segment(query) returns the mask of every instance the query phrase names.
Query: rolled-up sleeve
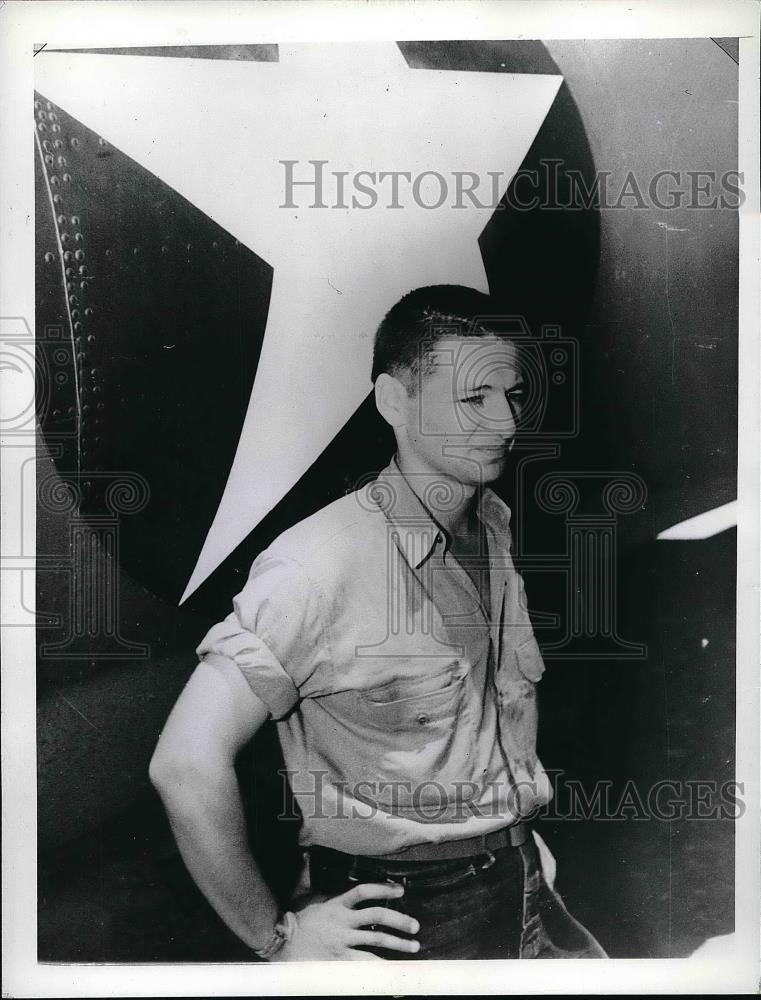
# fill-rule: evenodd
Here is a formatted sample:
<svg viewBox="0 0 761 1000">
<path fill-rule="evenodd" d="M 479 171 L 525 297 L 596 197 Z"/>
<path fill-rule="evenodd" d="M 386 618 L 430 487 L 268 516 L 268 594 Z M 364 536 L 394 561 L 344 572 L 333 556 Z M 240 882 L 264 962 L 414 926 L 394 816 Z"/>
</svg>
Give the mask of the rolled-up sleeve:
<svg viewBox="0 0 761 1000">
<path fill-rule="evenodd" d="M 232 612 L 208 631 L 196 650 L 199 659 L 212 663 L 221 659 L 233 662 L 241 671 L 253 691 L 268 708 L 272 717 L 278 719 L 288 714 L 305 694 L 321 667 L 329 662 L 326 634 L 326 624 L 322 597 L 299 564 L 292 560 L 270 556 L 265 553 L 254 562 L 245 587 L 234 599 Z"/>
</svg>

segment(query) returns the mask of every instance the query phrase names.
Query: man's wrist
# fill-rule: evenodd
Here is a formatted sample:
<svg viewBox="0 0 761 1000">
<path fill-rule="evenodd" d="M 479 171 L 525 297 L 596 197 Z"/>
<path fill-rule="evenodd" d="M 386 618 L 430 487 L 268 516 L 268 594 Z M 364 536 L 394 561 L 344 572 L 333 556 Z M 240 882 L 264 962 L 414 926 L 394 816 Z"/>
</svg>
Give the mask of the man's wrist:
<svg viewBox="0 0 761 1000">
<path fill-rule="evenodd" d="M 259 957 L 266 960 L 270 960 L 278 954 L 287 941 L 291 939 L 298 923 L 295 916 L 290 910 L 278 916 L 268 941 L 262 948 L 254 948 L 254 953 Z"/>
</svg>

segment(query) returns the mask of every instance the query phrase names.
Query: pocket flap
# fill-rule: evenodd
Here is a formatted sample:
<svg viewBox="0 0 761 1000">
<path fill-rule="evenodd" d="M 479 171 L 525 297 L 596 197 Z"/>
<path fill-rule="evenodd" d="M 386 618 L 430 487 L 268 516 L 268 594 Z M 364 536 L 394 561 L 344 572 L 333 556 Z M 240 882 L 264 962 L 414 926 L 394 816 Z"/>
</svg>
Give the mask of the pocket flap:
<svg viewBox="0 0 761 1000">
<path fill-rule="evenodd" d="M 441 722 L 456 715 L 462 700 L 464 685 L 465 670 L 450 668 L 429 677 L 391 681 L 372 689 L 357 692 L 357 697 L 365 718 L 371 723 L 386 730 L 419 730 L 423 725 L 428 733 L 428 725 Z"/>
<path fill-rule="evenodd" d="M 442 693 L 464 678 L 465 670 L 459 660 L 454 660 L 444 669 L 432 674 L 415 677 L 401 676 L 393 678 L 373 688 L 360 690 L 361 697 L 374 705 L 380 705 L 399 702 L 425 695 Z"/>
<path fill-rule="evenodd" d="M 542 656 L 537 641 L 533 636 L 528 641 L 515 649 L 515 654 L 518 667 L 521 673 L 529 680 L 536 682 L 541 678 L 545 670 Z"/>
</svg>

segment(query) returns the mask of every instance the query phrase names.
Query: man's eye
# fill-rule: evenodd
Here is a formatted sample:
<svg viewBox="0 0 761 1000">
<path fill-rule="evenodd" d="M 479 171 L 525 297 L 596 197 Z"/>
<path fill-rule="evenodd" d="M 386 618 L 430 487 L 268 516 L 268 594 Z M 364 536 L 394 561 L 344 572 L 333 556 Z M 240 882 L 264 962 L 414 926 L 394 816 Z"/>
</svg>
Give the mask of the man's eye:
<svg viewBox="0 0 761 1000">
<path fill-rule="evenodd" d="M 483 394 L 473 394 L 475 395 L 468 396 L 461 399 L 461 402 L 471 404 L 477 406 L 483 405 L 485 398 Z"/>
</svg>

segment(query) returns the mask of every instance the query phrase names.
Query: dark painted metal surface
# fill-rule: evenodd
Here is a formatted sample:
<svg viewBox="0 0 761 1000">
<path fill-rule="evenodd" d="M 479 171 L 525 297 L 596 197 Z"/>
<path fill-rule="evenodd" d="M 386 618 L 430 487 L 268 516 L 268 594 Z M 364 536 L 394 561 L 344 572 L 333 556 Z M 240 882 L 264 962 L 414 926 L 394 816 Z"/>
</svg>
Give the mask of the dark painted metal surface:
<svg viewBox="0 0 761 1000">
<path fill-rule="evenodd" d="M 55 463 L 64 477 L 75 477 L 83 491 L 82 514 L 97 515 L 106 512 L 106 491 L 111 480 L 126 471 L 141 476 L 150 494 L 146 506 L 120 522 L 121 557 L 126 570 L 158 594 L 176 600 L 193 565 L 222 493 L 246 412 L 262 340 L 271 283 L 270 267 L 154 176 L 38 94 L 37 104 L 39 154 L 36 158 L 37 194 L 37 344 L 47 369 L 54 372 L 49 402 L 39 417 L 48 444 L 61 447 Z"/>
<path fill-rule="evenodd" d="M 106 661 L 97 658 L 39 660 L 40 957 L 51 960 L 225 959 L 247 957 L 193 889 L 176 855 L 157 802 L 147 784 L 147 763 L 169 708 L 194 666 L 193 649 L 211 621 L 227 612 L 254 556 L 284 528 L 333 499 L 386 459 L 391 442 L 369 399 L 291 492 L 183 608 L 175 607 L 220 497 L 250 393 L 267 310 L 270 268 L 154 177 L 38 95 L 37 222 L 37 329 L 41 354 L 54 380 L 41 420 L 44 437 L 38 478 L 79 476 L 85 490 L 81 513 L 92 519 L 104 511 L 106 477 L 127 471 L 145 478 L 151 500 L 133 516 L 120 517 L 119 622 L 124 637 L 151 645 L 147 659 Z M 620 521 L 619 602 L 623 635 L 649 645 L 644 662 L 551 662 L 541 689 L 544 763 L 588 779 L 722 778 L 732 771 L 734 736 L 734 533 L 707 542 L 661 547 L 654 532 L 734 497 L 736 453 L 736 214 L 592 212 L 496 214 L 480 240 L 492 289 L 507 302 L 522 299 L 537 334 L 541 323 L 558 323 L 581 342 L 582 433 L 557 460 L 538 463 L 533 479 L 553 468 L 633 470 L 649 489 L 646 507 Z M 735 164 L 736 68 L 726 52 L 708 40 L 552 44 L 553 60 L 540 43 L 407 43 L 402 48 L 411 66 L 552 73 L 556 63 L 566 81 L 524 165 L 551 155 L 584 172 L 634 162 L 638 169 L 727 169 Z M 560 860 L 562 882 L 574 907 L 614 955 L 685 955 L 703 936 L 731 929 L 732 825 L 583 824 L 548 824 L 548 837 Z M 61 565 L 37 580 L 42 642 L 60 640 L 64 629 L 50 626 L 54 614 L 69 615 L 70 513 L 44 508 L 38 521 L 38 551 Z M 270 794 L 253 827 L 275 883 L 294 834 L 272 823 L 279 791 L 271 782 L 278 752 L 265 731 L 257 763 L 240 762 L 248 801 Z M 525 514 L 528 553 L 558 551 L 563 525 L 530 508 Z M 563 608 L 553 581 L 526 574 L 533 608 L 542 612 Z M 513 468 L 499 488 L 510 499 L 516 492 Z"/>
</svg>

